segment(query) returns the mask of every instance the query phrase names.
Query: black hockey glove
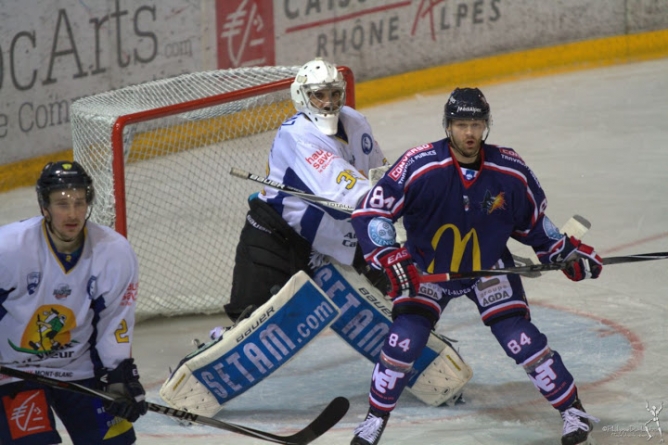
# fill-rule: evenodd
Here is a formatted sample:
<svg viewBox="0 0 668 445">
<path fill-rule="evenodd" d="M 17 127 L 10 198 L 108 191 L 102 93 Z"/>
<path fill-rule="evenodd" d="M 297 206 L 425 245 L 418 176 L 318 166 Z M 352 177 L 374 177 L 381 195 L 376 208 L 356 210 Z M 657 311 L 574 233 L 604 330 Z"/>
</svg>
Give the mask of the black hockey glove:
<svg viewBox="0 0 668 445">
<path fill-rule="evenodd" d="M 115 402 L 105 402 L 104 405 L 106 412 L 114 416 L 124 418 L 131 422 L 135 422 L 140 416 L 146 414 L 148 408 L 145 398 L 145 391 L 139 380 L 139 374 L 132 358 L 124 359 L 114 370 L 106 370 L 103 374 L 98 377 L 103 386 L 104 390 L 117 397 Z"/>
<path fill-rule="evenodd" d="M 597 279 L 602 270 L 603 266 L 601 257 L 595 252 L 594 248 L 582 243 L 578 238 L 565 236 L 561 240 L 554 244 L 549 253 L 549 261 L 553 263 L 563 261 L 568 263 L 567 267 L 562 271 L 566 276 L 573 281 L 580 281 L 587 278 Z"/>
<path fill-rule="evenodd" d="M 405 296 L 414 296 L 418 293 L 420 286 L 419 274 L 410 254 L 406 248 L 402 247 L 393 250 L 378 259 L 390 281 L 391 287 L 387 295 L 392 298 L 394 298 L 400 295 Z"/>
</svg>

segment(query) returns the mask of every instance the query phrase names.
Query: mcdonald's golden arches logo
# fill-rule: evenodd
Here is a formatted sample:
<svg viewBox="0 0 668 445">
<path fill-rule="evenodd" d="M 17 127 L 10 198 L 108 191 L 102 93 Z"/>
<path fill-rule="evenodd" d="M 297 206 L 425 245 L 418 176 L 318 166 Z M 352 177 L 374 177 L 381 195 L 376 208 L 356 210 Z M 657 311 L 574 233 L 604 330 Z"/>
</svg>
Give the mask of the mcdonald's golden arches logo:
<svg viewBox="0 0 668 445">
<path fill-rule="evenodd" d="M 449 272 L 458 272 L 468 243 L 472 240 L 472 270 L 481 270 L 481 255 L 478 237 L 475 229 L 472 229 L 462 238 L 459 228 L 453 224 L 445 224 L 438 229 L 432 239 L 432 247 L 435 251 L 443 235 L 450 228 L 453 234 L 453 248 L 451 264 Z M 435 259 L 427 267 L 427 272 L 434 273 Z"/>
</svg>

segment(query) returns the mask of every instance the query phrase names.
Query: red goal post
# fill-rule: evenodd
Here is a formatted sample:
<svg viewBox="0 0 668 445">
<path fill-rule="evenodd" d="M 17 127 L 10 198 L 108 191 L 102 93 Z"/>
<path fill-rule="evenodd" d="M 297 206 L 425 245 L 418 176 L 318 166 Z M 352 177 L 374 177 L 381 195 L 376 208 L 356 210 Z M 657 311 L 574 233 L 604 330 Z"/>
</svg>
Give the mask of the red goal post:
<svg viewBox="0 0 668 445">
<path fill-rule="evenodd" d="M 265 175 L 268 154 L 276 131 L 283 121 L 295 113 L 289 89 L 299 66 L 242 68 L 193 73 L 123 88 L 87 97 L 74 102 L 71 111 L 74 157 L 93 177 L 96 194 L 91 220 L 114 228 L 129 239 L 138 255 L 140 282 L 137 304 L 138 320 L 156 316 L 218 313 L 229 299 L 236 246 L 245 218 L 248 197 L 262 188 L 256 184 L 229 176 L 229 170 L 234 167 Z M 339 67 L 347 82 L 346 103 L 355 106 L 354 77 L 349 67 Z"/>
</svg>

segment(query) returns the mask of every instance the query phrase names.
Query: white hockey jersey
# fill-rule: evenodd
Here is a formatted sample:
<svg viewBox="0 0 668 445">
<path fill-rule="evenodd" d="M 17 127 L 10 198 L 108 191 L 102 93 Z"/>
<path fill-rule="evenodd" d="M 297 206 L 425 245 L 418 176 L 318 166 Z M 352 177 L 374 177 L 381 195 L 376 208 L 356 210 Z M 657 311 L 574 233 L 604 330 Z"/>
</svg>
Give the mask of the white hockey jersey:
<svg viewBox="0 0 668 445">
<path fill-rule="evenodd" d="M 63 380 L 78 380 L 94 377 L 94 369 L 103 367 L 113 369 L 124 359 L 130 357 L 138 279 L 138 264 L 136 256 L 128 241 L 110 228 L 87 221 L 83 249 L 76 265 L 66 272 L 53 250 L 47 236 L 43 217 L 34 218 L 0 227 L 0 364 L 46 375 Z M 14 380 L 0 374 L 0 385 Z"/>
<path fill-rule="evenodd" d="M 360 198 L 370 189 L 369 170 L 386 164 L 386 159 L 374 138 L 369 124 L 364 116 L 350 107 L 343 107 L 339 115 L 339 124 L 345 131 L 347 141 L 335 135 L 329 136 L 324 134 L 304 115 L 299 113 L 285 121 L 279 129 L 270 153 L 267 175 L 269 179 L 355 208 Z M 287 223 L 309 242 L 315 252 L 329 256 L 346 265 L 352 264 L 357 240 L 351 224 L 349 215 L 296 198 L 267 187 L 259 197 L 274 207 Z"/>
</svg>

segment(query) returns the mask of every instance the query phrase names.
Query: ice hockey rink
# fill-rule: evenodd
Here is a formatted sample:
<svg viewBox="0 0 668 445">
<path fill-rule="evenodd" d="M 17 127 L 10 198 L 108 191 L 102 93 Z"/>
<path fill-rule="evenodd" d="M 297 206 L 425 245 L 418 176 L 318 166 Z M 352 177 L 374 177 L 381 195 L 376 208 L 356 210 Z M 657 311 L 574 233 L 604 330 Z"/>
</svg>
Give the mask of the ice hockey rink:
<svg viewBox="0 0 668 445">
<path fill-rule="evenodd" d="M 488 142 L 515 148 L 537 175 L 549 199 L 548 215 L 559 226 L 575 213 L 586 217 L 593 226 L 584 239 L 604 256 L 668 251 L 668 58 L 482 86 L 492 109 L 493 125 Z M 576 380 L 586 410 L 600 419 L 593 434 L 597 444 L 657 444 L 668 440 L 668 329 L 667 260 L 606 266 L 600 279 L 573 283 L 558 272 L 549 272 L 538 278 L 524 280 L 535 323 L 548 337 L 552 348 L 559 351 Z M 557 412 L 546 403 L 521 369 L 506 356 L 467 299 L 453 303 L 436 328 L 439 332 L 458 340 L 456 346 L 475 374 L 464 390 L 465 403 L 450 407 L 428 407 L 405 391 L 380 442 L 385 445 L 480 444 L 544 445 L 560 443 L 562 421 Z M 221 420 L 287 436 L 307 425 L 332 398 L 343 395 L 351 401 L 350 411 L 338 425 L 313 443 L 319 445 L 349 444 L 353 430 L 367 412 L 367 394 L 373 365 L 328 330 L 287 365 L 230 403 L 216 416 Z M 206 338 L 209 329 L 219 323 L 215 315 L 154 319 L 136 326 L 134 352 L 150 401 L 164 404 L 157 393 L 170 368 L 193 349 L 192 338 Z M 448 92 L 420 95 L 362 110 L 372 124 L 376 138 L 392 162 L 408 148 L 443 137 L 442 112 Z M 182 426 L 162 415 L 149 413 L 135 423 L 139 444 L 242 445 L 264 442 L 206 426 Z M 0 224 L 34 215 L 38 209 L 32 189 L 22 189 L 0 195 Z M 520 254 L 527 251 L 514 243 L 511 250 Z M 649 411 L 662 408 L 667 407 L 656 416 Z M 62 430 L 65 445 L 71 443 Z"/>
</svg>

